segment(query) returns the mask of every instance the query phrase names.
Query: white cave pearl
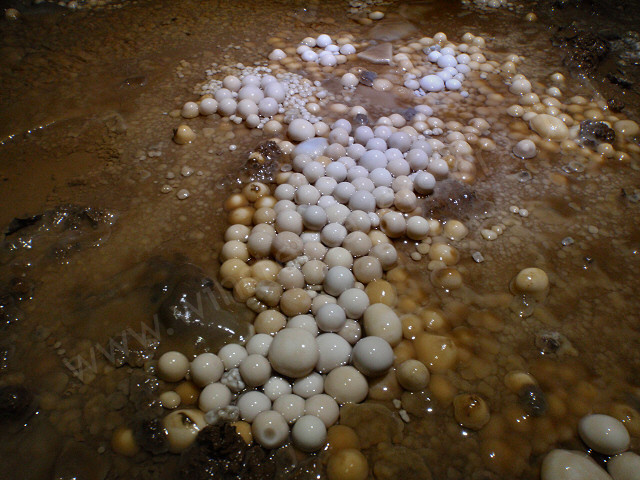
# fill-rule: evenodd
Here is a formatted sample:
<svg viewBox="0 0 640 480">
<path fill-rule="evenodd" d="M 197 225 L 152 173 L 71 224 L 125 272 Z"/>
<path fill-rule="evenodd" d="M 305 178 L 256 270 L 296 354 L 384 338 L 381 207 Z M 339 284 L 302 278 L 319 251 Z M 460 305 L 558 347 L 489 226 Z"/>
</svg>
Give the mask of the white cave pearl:
<svg viewBox="0 0 640 480">
<path fill-rule="evenodd" d="M 237 405 L 240 411 L 240 415 L 243 420 L 250 422 L 252 422 L 260 412 L 267 411 L 271 409 L 271 402 L 267 396 L 264 393 L 256 391 L 248 391 L 240 396 L 237 402 Z"/>
<path fill-rule="evenodd" d="M 305 399 L 298 395 L 289 393 L 291 394 L 285 394 L 277 398 L 273 403 L 273 410 L 281 413 L 289 424 L 293 423 L 303 415 L 305 411 Z"/>
<path fill-rule="evenodd" d="M 586 415 L 581 419 L 578 425 L 578 431 L 583 441 L 591 448 L 600 453 L 607 455 L 612 455 L 621 453 L 629 448 L 630 440 L 630 436 L 624 424 L 615 418 L 608 415 L 598 414 Z"/>
<path fill-rule="evenodd" d="M 368 336 L 358 341 L 353 349 L 352 358 L 354 366 L 361 372 L 368 376 L 378 376 L 386 373 L 393 363 L 394 355 L 392 348 L 387 341 L 379 337 L 373 336 Z"/>
<path fill-rule="evenodd" d="M 274 370 L 283 375 L 293 378 L 298 378 L 303 377 L 311 372 L 317 363 L 319 356 L 318 346 L 313 335 L 307 331 L 301 328 L 284 328 L 276 334 L 270 346 L 268 357 Z"/>
<path fill-rule="evenodd" d="M 340 366 L 348 364 L 351 357 L 351 345 L 342 337 L 335 333 L 324 333 L 315 338 L 318 345 L 319 355 L 318 361 L 315 368 L 320 374 L 325 374 Z"/>
<path fill-rule="evenodd" d="M 337 332 L 343 327 L 346 321 L 346 315 L 343 308 L 336 304 L 324 304 L 318 311 L 316 315 L 316 321 L 319 328 L 326 332 Z"/>
<path fill-rule="evenodd" d="M 313 452 L 319 450 L 326 444 L 327 432 L 325 424 L 317 417 L 310 415 L 305 415 L 299 419 L 294 425 L 292 429 L 292 436 L 294 445 L 299 449 L 305 452 Z"/>
<path fill-rule="evenodd" d="M 215 410 L 226 407 L 230 404 L 232 398 L 232 394 L 229 388 L 221 383 L 213 383 L 206 386 L 201 392 L 199 396 L 199 408 L 204 412 Z"/>
<path fill-rule="evenodd" d="M 327 376 L 325 382 L 325 389 L 326 393 L 332 396 L 337 402 L 342 404 L 347 403 L 360 403 L 365 399 L 368 393 L 368 384 L 366 378 L 355 368 L 351 366 L 342 366 L 331 371 Z"/>
<path fill-rule="evenodd" d="M 293 120 L 289 125 L 287 132 L 287 134 L 292 140 L 300 142 L 307 140 L 315 136 L 315 129 L 313 125 L 309 121 L 302 119 L 298 118 Z"/>
<path fill-rule="evenodd" d="M 419 82 L 421 86 L 425 91 L 430 92 L 437 92 L 442 91 L 445 87 L 443 79 L 436 75 L 428 75 L 421 78 Z"/>
<path fill-rule="evenodd" d="M 262 447 L 269 449 L 277 448 L 284 444 L 287 440 L 289 436 L 289 429 L 286 418 L 279 412 L 272 410 L 260 412 L 254 419 L 251 427 L 253 436 Z"/>
<path fill-rule="evenodd" d="M 315 372 L 305 377 L 295 380 L 293 387 L 293 393 L 305 399 L 317 394 L 322 393 L 324 388 L 324 380 L 323 376 Z"/>
<path fill-rule="evenodd" d="M 185 355 L 176 351 L 171 351 L 163 354 L 158 361 L 158 370 L 160 378 L 169 382 L 176 382 L 182 380 L 189 370 L 189 361 Z"/>
<path fill-rule="evenodd" d="M 325 277 L 324 288 L 327 293 L 334 296 L 338 296 L 343 292 L 353 287 L 355 280 L 351 271 L 343 266 L 335 266 L 330 268 Z"/>
<path fill-rule="evenodd" d="M 380 337 L 388 342 L 392 347 L 397 345 L 402 339 L 402 324 L 397 315 L 389 306 L 381 303 L 376 303 L 369 306 L 364 313 L 364 329 L 367 335 L 371 335 Z"/>
<path fill-rule="evenodd" d="M 264 333 L 260 333 L 252 336 L 247 343 L 246 350 L 248 354 L 256 354 L 261 355 L 266 357 L 268 353 L 269 348 L 273 340 L 273 336 Z"/>
<path fill-rule="evenodd" d="M 211 383 L 217 382 L 221 377 L 224 372 L 224 367 L 223 363 L 218 356 L 212 353 L 204 353 L 197 356 L 191 363 L 191 378 L 195 384 L 201 387 L 205 386 Z M 243 351 L 245 349 L 241 347 Z"/>
<path fill-rule="evenodd" d="M 584 453 L 559 449 L 555 449 L 548 453 L 545 457 L 542 463 L 541 474 L 540 480 L 612 480 L 611 476 L 592 459 Z"/>
<path fill-rule="evenodd" d="M 289 382 L 283 378 L 277 376 L 273 376 L 267 380 L 263 387 L 264 392 L 270 400 L 274 401 L 281 396 L 292 392 L 292 388 Z"/>
<path fill-rule="evenodd" d="M 271 366 L 268 361 L 263 355 L 253 354 L 248 356 L 239 364 L 239 370 L 243 380 L 249 387 L 256 387 L 264 385 L 271 375 Z"/>
<path fill-rule="evenodd" d="M 339 418 L 339 407 L 335 400 L 330 396 L 326 394 L 319 394 L 308 398 L 305 402 L 305 415 L 312 415 L 321 419 L 327 428 L 333 425 Z"/>
</svg>

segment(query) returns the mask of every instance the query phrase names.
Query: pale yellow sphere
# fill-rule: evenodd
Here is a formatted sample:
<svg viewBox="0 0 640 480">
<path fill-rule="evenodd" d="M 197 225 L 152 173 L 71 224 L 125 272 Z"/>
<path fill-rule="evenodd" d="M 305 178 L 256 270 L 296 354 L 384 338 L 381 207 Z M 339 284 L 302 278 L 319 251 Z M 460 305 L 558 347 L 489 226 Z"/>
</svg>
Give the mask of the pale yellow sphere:
<svg viewBox="0 0 640 480">
<path fill-rule="evenodd" d="M 232 288 L 239 279 L 250 276 L 251 269 L 243 260 L 233 258 L 225 261 L 220 268 L 220 276 L 223 286 L 227 288 Z"/>
<path fill-rule="evenodd" d="M 451 240 L 458 241 L 463 239 L 468 233 L 468 228 L 461 222 L 457 220 L 448 220 L 444 226 L 444 235 Z"/>
<path fill-rule="evenodd" d="M 256 202 L 260 198 L 270 193 L 269 187 L 265 184 L 261 182 L 251 182 L 243 188 L 242 192 L 245 196 L 251 203 Z"/>
<path fill-rule="evenodd" d="M 283 294 L 280 301 L 280 307 L 283 313 L 288 316 L 293 316 L 307 313 L 311 307 L 311 299 L 308 293 L 304 290 L 300 288 L 293 288 L 285 291 Z"/>
<path fill-rule="evenodd" d="M 229 212 L 241 207 L 248 206 L 249 202 L 245 195 L 238 193 L 229 196 L 224 202 L 223 207 L 225 211 Z"/>
<path fill-rule="evenodd" d="M 409 359 L 400 364 L 396 370 L 396 374 L 398 382 L 405 390 L 412 391 L 421 391 L 428 385 L 430 378 L 430 374 L 428 368 L 420 361 L 413 359 Z"/>
<path fill-rule="evenodd" d="M 329 450 L 334 451 L 349 448 L 360 450 L 361 447 L 359 438 L 355 431 L 350 427 L 343 425 L 332 425 L 327 432 L 327 441 Z"/>
<path fill-rule="evenodd" d="M 457 422 L 464 427 L 475 430 L 479 430 L 489 422 L 490 418 L 490 410 L 485 400 L 479 394 L 460 394 L 453 399 L 454 409 L 454 416 Z"/>
<path fill-rule="evenodd" d="M 245 243 L 239 240 L 230 240 L 224 244 L 220 254 L 220 257 L 223 262 L 230 259 L 239 259 L 245 262 L 249 260 L 250 256 L 247 247 Z"/>
<path fill-rule="evenodd" d="M 265 280 L 276 281 L 277 275 L 281 269 L 281 266 L 277 263 L 271 260 L 261 260 L 252 265 L 251 270 L 251 276 L 257 280 Z"/>
<path fill-rule="evenodd" d="M 326 470 L 328 480 L 367 480 L 369 471 L 368 464 L 366 457 L 358 450 L 351 448 L 346 448 L 339 450 L 332 454 L 328 461 Z"/>
<path fill-rule="evenodd" d="M 195 132 L 187 125 L 183 124 L 179 126 L 175 131 L 173 139 L 176 144 L 182 145 L 193 142 L 195 140 L 196 136 Z"/>
<path fill-rule="evenodd" d="M 133 457 L 138 453 L 140 449 L 136 442 L 131 428 L 119 427 L 114 433 L 112 437 L 111 444 L 112 450 L 116 453 L 129 457 Z"/>
<path fill-rule="evenodd" d="M 522 269 L 515 278 L 515 287 L 520 291 L 524 293 L 538 293 L 543 292 L 549 287 L 549 280 L 547 274 L 541 269 L 533 267 Z"/>
</svg>

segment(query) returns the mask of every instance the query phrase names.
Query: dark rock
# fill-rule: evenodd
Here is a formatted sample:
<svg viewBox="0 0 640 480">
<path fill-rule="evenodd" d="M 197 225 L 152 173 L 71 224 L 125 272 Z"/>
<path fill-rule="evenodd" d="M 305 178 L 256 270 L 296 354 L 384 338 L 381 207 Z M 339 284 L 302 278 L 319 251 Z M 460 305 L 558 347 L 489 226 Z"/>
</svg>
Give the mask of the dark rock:
<svg viewBox="0 0 640 480">
<path fill-rule="evenodd" d="M 216 351 L 227 343 L 243 343 L 247 340 L 250 330 L 250 321 L 254 316 L 247 308 L 234 300 L 229 290 L 218 282 L 209 278 L 197 267 L 188 264 L 181 267 L 173 285 L 167 289 L 168 293 L 160 305 L 158 316 L 163 327 L 170 330 L 171 336 L 192 346 L 197 350 L 206 349 Z"/>
<path fill-rule="evenodd" d="M 529 415 L 536 417 L 544 415 L 548 408 L 546 397 L 538 385 L 527 385 L 522 388 L 518 394 L 518 399 L 520 404 Z"/>
<path fill-rule="evenodd" d="M 240 174 L 238 178 L 245 183 L 253 181 L 260 181 L 270 183 L 274 181 L 274 176 L 280 166 L 280 160 L 282 156 L 282 152 L 276 142 L 269 140 L 259 145 L 255 150 L 250 153 L 248 158 L 240 170 Z"/>
<path fill-rule="evenodd" d="M 21 218 L 17 217 L 12 220 L 7 227 L 5 231 L 5 235 L 8 236 L 22 229 L 35 224 L 42 218 L 42 214 L 29 217 Z"/>
<path fill-rule="evenodd" d="M 369 125 L 370 122 L 368 116 L 364 114 L 363 114 L 358 113 L 354 118 L 354 122 L 357 126 L 366 125 L 364 126 Z"/>
<path fill-rule="evenodd" d="M 417 113 L 418 113 L 416 109 L 412 107 L 403 110 L 399 112 L 407 122 L 410 122 Z"/>
<path fill-rule="evenodd" d="M 589 120 L 583 120 L 580 124 L 579 136 L 585 145 L 594 146 L 601 142 L 612 143 L 615 141 L 615 131 L 612 129 L 604 122 Z"/>
<path fill-rule="evenodd" d="M 22 422 L 35 411 L 35 400 L 33 394 L 25 387 L 21 385 L 9 385 L 0 388 L 0 421 L 4 422 L 13 421 Z"/>
<path fill-rule="evenodd" d="M 609 72 L 606 75 L 607 80 L 614 84 L 618 85 L 623 88 L 628 88 L 634 85 L 634 81 L 629 78 L 622 70 L 618 69 L 617 71 Z"/>
<path fill-rule="evenodd" d="M 179 467 L 174 478 L 179 479 L 187 478 L 195 480 L 215 479 L 220 480 L 269 480 L 275 478 L 275 466 L 269 459 L 265 450 L 258 446 L 248 446 L 237 433 L 234 427 L 227 423 L 220 423 L 206 427 L 200 431 L 194 444 L 182 454 Z"/>
<path fill-rule="evenodd" d="M 359 75 L 359 80 L 363 85 L 371 87 L 373 85 L 373 81 L 375 80 L 377 76 L 376 72 L 364 70 Z"/>
<path fill-rule="evenodd" d="M 18 322 L 23 318 L 23 313 L 17 304 L 17 300 L 12 294 L 0 295 L 0 328 L 9 326 Z"/>
<path fill-rule="evenodd" d="M 44 255 L 64 262 L 72 253 L 87 247 L 100 246 L 110 235 L 111 227 L 118 217 L 115 213 L 105 210 L 92 207 L 84 207 L 76 205 L 63 205 L 56 208 L 34 216 L 20 219 L 15 219 L 6 227 L 6 237 L 2 245 L 5 250 L 12 253 L 25 252 L 30 257 L 37 259 Z"/>
<path fill-rule="evenodd" d="M 457 218 L 462 219 L 467 219 L 481 213 L 486 209 L 487 203 L 486 201 L 478 199 L 474 190 L 469 186 L 456 180 L 448 179 L 437 182 L 433 193 L 424 200 L 424 212 L 430 214 L 439 219 Z"/>
<path fill-rule="evenodd" d="M 149 419 L 144 419 L 138 423 L 134 429 L 134 435 L 137 443 L 145 450 L 154 455 L 157 455 L 168 452 L 168 441 L 167 436 L 168 434 L 160 418 L 153 418 Z"/>
<path fill-rule="evenodd" d="M 588 72 L 593 72 L 610 51 L 608 42 L 597 35 L 589 32 L 583 32 L 572 27 L 562 31 L 556 41 L 567 50 L 568 54 L 563 61 L 569 68 L 582 70 Z"/>
<path fill-rule="evenodd" d="M 609 108 L 610 109 L 614 112 L 619 112 L 623 110 L 625 106 L 624 102 L 620 99 L 615 97 L 613 97 L 608 100 L 607 104 Z"/>
</svg>

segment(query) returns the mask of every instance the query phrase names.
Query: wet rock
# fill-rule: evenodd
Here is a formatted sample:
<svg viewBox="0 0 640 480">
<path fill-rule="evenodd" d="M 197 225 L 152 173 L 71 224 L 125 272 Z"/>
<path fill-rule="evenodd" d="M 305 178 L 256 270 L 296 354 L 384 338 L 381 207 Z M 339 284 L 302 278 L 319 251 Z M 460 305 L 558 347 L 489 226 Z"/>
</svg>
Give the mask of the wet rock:
<svg viewBox="0 0 640 480">
<path fill-rule="evenodd" d="M 0 327 L 7 327 L 20 321 L 24 315 L 22 311 L 18 306 L 15 297 L 9 294 L 0 295 Z"/>
<path fill-rule="evenodd" d="M 269 140 L 261 144 L 253 151 L 249 155 L 247 160 L 240 170 L 239 178 L 245 183 L 255 181 L 260 181 L 269 183 L 274 181 L 274 176 L 280 166 L 280 160 L 282 156 L 282 152 L 276 142 Z"/>
<path fill-rule="evenodd" d="M 470 218 L 483 212 L 487 207 L 487 202 L 483 200 L 478 199 L 474 190 L 469 186 L 456 180 L 449 179 L 437 182 L 433 193 L 425 199 L 424 204 L 425 213 L 429 213 L 435 217 L 441 219 L 454 218 L 462 220 Z"/>
<path fill-rule="evenodd" d="M 417 113 L 418 113 L 416 109 L 412 107 L 409 107 L 399 112 L 407 122 L 410 122 Z"/>
<path fill-rule="evenodd" d="M 340 410 L 340 424 L 348 426 L 356 430 L 363 449 L 384 442 L 389 443 L 399 438 L 404 428 L 404 424 L 401 419 L 385 406 L 379 404 L 367 403 L 362 404 L 345 404 Z"/>
<path fill-rule="evenodd" d="M 33 393 L 22 385 L 9 385 L 0 387 L 0 422 L 24 422 L 35 410 L 35 401 Z"/>
<path fill-rule="evenodd" d="M 535 338 L 535 345 L 540 353 L 543 355 L 562 355 L 566 354 L 573 355 L 577 354 L 577 353 L 569 340 L 565 336 L 558 332 L 554 331 L 542 331 L 537 334 Z"/>
<path fill-rule="evenodd" d="M 194 444 L 182 454 L 179 467 L 175 473 L 174 478 L 181 480 L 185 478 L 196 480 L 214 479 L 219 480 L 234 480 L 238 479 L 249 480 L 269 480 L 275 478 L 275 464 L 269 460 L 266 451 L 257 446 L 248 446 L 237 433 L 234 427 L 227 423 L 219 423 L 207 427 L 200 431 Z"/>
<path fill-rule="evenodd" d="M 614 112 L 619 112 L 623 110 L 625 106 L 624 102 L 620 99 L 616 97 L 611 97 L 607 102 L 608 107 Z"/>
<path fill-rule="evenodd" d="M 321 473 L 322 469 L 319 458 L 315 456 L 300 459 L 293 446 L 286 445 L 275 452 L 272 458 L 276 471 L 275 480 L 315 480 L 322 477 Z"/>
<path fill-rule="evenodd" d="M 518 394 L 518 399 L 520 404 L 527 413 L 532 416 L 537 417 L 544 415 L 546 412 L 548 407 L 545 395 L 544 394 L 538 385 L 530 384 L 522 387 Z"/>
<path fill-rule="evenodd" d="M 568 55 L 564 59 L 565 64 L 570 68 L 582 70 L 588 72 L 594 71 L 609 52 L 609 46 L 608 42 L 597 35 L 592 33 L 579 31 L 572 27 L 560 33 L 560 44 L 568 51 Z"/>
<path fill-rule="evenodd" d="M 243 343 L 247 340 L 250 330 L 250 321 L 253 317 L 252 313 L 244 306 L 235 301 L 229 291 L 217 282 L 209 278 L 199 269 L 192 265 L 184 265 L 180 270 L 180 274 L 172 287 L 167 287 L 168 293 L 161 304 L 158 313 L 161 324 L 171 334 L 171 338 L 181 345 L 185 344 L 192 346 L 193 352 L 184 351 L 185 354 L 198 353 L 208 349 L 216 351 L 227 343 Z M 171 343 L 168 338 L 166 343 Z"/>
<path fill-rule="evenodd" d="M 42 219 L 42 214 L 22 218 L 16 217 L 12 220 L 6 228 L 4 234 L 8 236 L 22 229 L 35 224 Z"/>
<path fill-rule="evenodd" d="M 135 370 L 131 375 L 129 382 L 129 400 L 135 405 L 137 410 L 141 411 L 145 414 L 152 418 L 154 416 L 153 412 L 147 412 L 150 407 L 158 407 L 156 410 L 159 414 L 162 410 L 158 403 L 159 385 L 158 379 L 154 376 L 139 370 Z"/>
<path fill-rule="evenodd" d="M 154 455 L 157 455 L 168 452 L 169 448 L 168 439 L 168 433 L 161 419 L 157 418 L 152 418 L 150 419 L 144 419 L 139 422 L 134 429 L 134 435 L 137 444 L 145 450 Z"/>
<path fill-rule="evenodd" d="M 43 255 L 62 261 L 66 260 L 71 254 L 84 248 L 99 246 L 109 238 L 112 226 L 118 217 L 115 213 L 107 210 L 91 207 L 84 207 L 76 205 L 64 205 L 31 217 L 19 219 L 14 219 L 5 230 L 6 236 L 2 246 L 4 250 L 14 255 L 21 252 L 29 258 L 38 259 Z"/>
<path fill-rule="evenodd" d="M 354 118 L 354 124 L 358 126 L 363 125 L 369 125 L 370 122 L 368 116 L 364 114 L 363 114 L 358 113 Z"/>
<path fill-rule="evenodd" d="M 363 71 L 359 74 L 359 80 L 361 84 L 371 87 L 373 85 L 373 81 L 377 78 L 377 73 L 370 71 L 365 71 L 367 70 Z"/>
<path fill-rule="evenodd" d="M 374 26 L 369 32 L 370 38 L 386 42 L 391 42 L 408 36 L 416 32 L 417 28 L 411 23 L 407 21 L 399 19 L 385 19 Z"/>
<path fill-rule="evenodd" d="M 618 85 L 623 88 L 628 88 L 634 86 L 634 82 L 622 69 L 617 69 L 616 71 L 608 72 L 606 75 L 607 80 L 616 85 Z"/>
<path fill-rule="evenodd" d="M 102 351 L 106 358 L 116 367 L 121 367 L 127 364 L 132 367 L 142 368 L 145 363 L 153 358 L 160 343 L 160 338 L 150 335 L 143 335 L 134 337 L 124 332 L 110 339 L 109 344 L 109 351 L 103 349 Z"/>
<path fill-rule="evenodd" d="M 124 80 L 120 83 L 120 88 L 137 88 L 144 87 L 147 82 L 146 76 L 142 75 L 137 76 L 129 77 Z"/>
<path fill-rule="evenodd" d="M 583 143 L 590 146 L 594 146 L 601 142 L 612 143 L 615 141 L 615 131 L 604 122 L 589 120 L 583 120 L 580 124 L 579 136 Z"/>
<path fill-rule="evenodd" d="M 389 43 L 381 43 L 383 44 L 376 45 L 358 53 L 357 57 L 375 64 L 384 64 L 388 65 L 392 63 L 392 55 L 393 57 L 392 45 Z"/>
<path fill-rule="evenodd" d="M 56 461 L 53 477 L 54 480 L 104 480 L 108 471 L 108 465 L 104 458 L 93 450 L 86 446 L 76 442 L 73 442 L 66 445 L 62 452 Z"/>
<path fill-rule="evenodd" d="M 376 480 L 393 480 L 403 478 L 408 478 L 426 480 L 430 480 L 432 476 L 430 471 L 424 460 L 424 456 L 419 451 L 411 450 L 405 447 L 395 445 L 382 449 L 378 449 L 374 452 L 372 460 L 374 476 Z"/>
</svg>

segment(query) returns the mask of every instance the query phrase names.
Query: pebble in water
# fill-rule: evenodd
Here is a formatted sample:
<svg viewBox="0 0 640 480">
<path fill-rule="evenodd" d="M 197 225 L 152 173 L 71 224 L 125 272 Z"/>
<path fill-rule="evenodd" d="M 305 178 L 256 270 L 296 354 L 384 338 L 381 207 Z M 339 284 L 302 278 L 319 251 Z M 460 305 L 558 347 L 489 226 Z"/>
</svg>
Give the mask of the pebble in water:
<svg viewBox="0 0 640 480">
<path fill-rule="evenodd" d="M 524 159 L 529 159 L 535 157 L 537 153 L 537 148 L 534 142 L 530 140 L 526 139 L 522 140 L 515 145 L 513 149 L 513 153 L 518 157 Z"/>
<path fill-rule="evenodd" d="M 547 454 L 542 463 L 541 474 L 541 480 L 612 480 L 612 478 L 592 459 L 585 454 L 561 449 L 556 449 Z"/>
<path fill-rule="evenodd" d="M 601 414 L 594 414 L 583 417 L 578 424 L 578 431 L 583 441 L 591 448 L 600 453 L 607 455 L 614 455 L 623 452 L 629 448 L 630 438 L 628 431 L 620 421 L 610 416 Z"/>
<path fill-rule="evenodd" d="M 632 452 L 626 452 L 619 455 L 614 456 L 607 461 L 607 468 L 609 473 L 613 478 L 615 480 L 637 480 L 640 470 L 640 456 Z"/>
</svg>

